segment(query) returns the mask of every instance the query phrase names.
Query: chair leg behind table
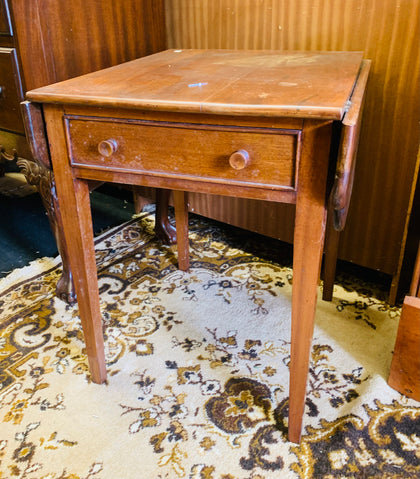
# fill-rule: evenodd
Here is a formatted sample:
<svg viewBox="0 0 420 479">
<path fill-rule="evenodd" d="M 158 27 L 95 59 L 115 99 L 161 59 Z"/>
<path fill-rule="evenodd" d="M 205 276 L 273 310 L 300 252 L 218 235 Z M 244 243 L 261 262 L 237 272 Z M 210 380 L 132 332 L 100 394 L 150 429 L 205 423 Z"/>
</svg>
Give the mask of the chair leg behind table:
<svg viewBox="0 0 420 479">
<path fill-rule="evenodd" d="M 156 189 L 156 211 L 155 232 L 157 237 L 165 244 L 175 244 L 177 241 L 176 228 L 169 222 L 169 213 L 168 209 L 169 205 L 169 199 L 171 190 L 163 189 Z"/>
<path fill-rule="evenodd" d="M 16 162 L 30 185 L 36 186 L 47 214 L 52 232 L 57 244 L 57 248 L 62 260 L 62 274 L 57 284 L 56 293 L 59 298 L 70 304 L 76 303 L 76 296 L 70 267 L 68 259 L 67 248 L 62 228 L 62 223 L 60 211 L 56 195 L 54 176 L 52 170 L 47 168 L 42 164 L 21 158 Z"/>
<path fill-rule="evenodd" d="M 293 270 L 291 349 L 289 399 L 289 438 L 291 442 L 299 443 L 301 434 L 306 397 L 306 389 L 317 299 L 317 292 L 319 281 L 324 242 L 326 217 L 325 194 L 327 177 L 329 144 L 331 132 L 330 124 L 319 126 L 308 121 L 304 132 L 305 136 L 298 174 L 298 189 L 294 237 Z"/>
<path fill-rule="evenodd" d="M 153 202 L 152 196 L 155 196 L 156 210 L 155 235 L 164 243 L 169 245 L 176 243 L 176 230 L 169 220 L 169 202 L 171 190 L 155 188 L 155 193 L 153 193 L 152 188 L 134 186 L 132 187 L 133 195 L 133 200 L 135 213 L 139 214 L 145 206 Z M 143 196 L 146 189 L 147 197 Z"/>
</svg>

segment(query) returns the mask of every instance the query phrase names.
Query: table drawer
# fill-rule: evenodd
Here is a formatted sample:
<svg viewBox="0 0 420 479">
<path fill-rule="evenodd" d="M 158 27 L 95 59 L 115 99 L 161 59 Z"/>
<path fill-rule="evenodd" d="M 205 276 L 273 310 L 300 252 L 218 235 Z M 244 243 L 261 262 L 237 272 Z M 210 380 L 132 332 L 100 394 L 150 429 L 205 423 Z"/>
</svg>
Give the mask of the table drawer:
<svg viewBox="0 0 420 479">
<path fill-rule="evenodd" d="M 20 112 L 20 103 L 23 98 L 23 93 L 19 73 L 16 50 L 12 48 L 0 48 L 0 127 L 11 131 L 23 133 L 24 129 Z"/>
<path fill-rule="evenodd" d="M 298 155 L 299 131 L 267 128 L 240 127 L 131 120 L 116 120 L 84 119 L 80 118 L 67 118 L 67 130 L 70 147 L 70 157 L 72 165 L 108 170 L 137 172 L 143 174 L 249 186 L 266 186 L 294 188 L 296 161 Z"/>
</svg>

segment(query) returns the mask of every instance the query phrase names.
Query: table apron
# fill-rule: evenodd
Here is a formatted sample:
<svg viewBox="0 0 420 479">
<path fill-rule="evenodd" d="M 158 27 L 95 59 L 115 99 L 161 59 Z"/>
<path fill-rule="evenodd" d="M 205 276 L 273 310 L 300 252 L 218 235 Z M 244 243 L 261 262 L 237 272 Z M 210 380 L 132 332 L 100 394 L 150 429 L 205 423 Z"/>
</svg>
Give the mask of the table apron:
<svg viewBox="0 0 420 479">
<path fill-rule="evenodd" d="M 288 203 L 296 204 L 296 198 L 297 194 L 295 188 L 285 187 L 253 186 L 248 183 L 244 186 L 232 184 L 226 184 L 214 181 L 208 181 L 202 178 L 197 178 L 193 180 L 183 178 L 167 177 L 160 175 L 152 175 L 140 172 L 120 171 L 112 171 L 108 169 L 98 169 L 82 166 L 80 167 L 72 166 L 73 177 L 86 180 L 153 187 L 167 189 L 234 197 L 239 198 L 256 199 L 268 201 Z"/>
</svg>

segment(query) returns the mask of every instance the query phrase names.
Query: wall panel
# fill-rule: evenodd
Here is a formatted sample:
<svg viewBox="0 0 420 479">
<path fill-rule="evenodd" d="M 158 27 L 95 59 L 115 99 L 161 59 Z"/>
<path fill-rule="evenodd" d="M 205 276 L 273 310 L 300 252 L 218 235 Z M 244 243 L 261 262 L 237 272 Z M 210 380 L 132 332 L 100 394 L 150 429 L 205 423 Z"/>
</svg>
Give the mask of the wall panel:
<svg viewBox="0 0 420 479">
<path fill-rule="evenodd" d="M 419 0 L 166 0 L 166 13 L 168 44 L 169 48 L 219 48 L 299 50 L 360 50 L 373 61 L 368 88 L 353 197 L 346 229 L 342 236 L 339 257 L 346 260 L 393 275 L 397 273 L 415 171 L 419 137 Z M 195 197 L 193 203 L 196 211 L 290 241 L 292 212 L 282 206 L 278 205 L 278 222 L 274 223 L 272 210 L 257 202 L 241 202 L 224 199 L 213 200 Z M 253 224 L 252 217 L 258 217 L 258 228 Z"/>
</svg>

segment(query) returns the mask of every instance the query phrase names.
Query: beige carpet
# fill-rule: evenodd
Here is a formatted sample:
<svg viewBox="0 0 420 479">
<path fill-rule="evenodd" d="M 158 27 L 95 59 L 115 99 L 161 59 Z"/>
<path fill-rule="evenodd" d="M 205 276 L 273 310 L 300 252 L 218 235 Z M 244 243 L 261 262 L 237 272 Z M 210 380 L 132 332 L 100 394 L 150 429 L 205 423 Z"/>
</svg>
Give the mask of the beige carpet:
<svg viewBox="0 0 420 479">
<path fill-rule="evenodd" d="M 383 478 L 411 478 L 420 476 L 420 404 L 405 398 L 387 386 L 386 382 L 400 311 L 385 304 L 370 285 L 345 278 L 335 290 L 332 304 L 319 300 L 302 441 L 299 447 L 286 441 L 290 314 L 292 270 L 276 263 L 275 241 L 242 238 L 241 234 L 193 216 L 190 227 L 192 267 L 189 274 L 177 271 L 175 249 L 162 246 L 153 237 L 153 217 L 146 214 L 103 235 L 96 247 L 108 366 L 108 383 L 100 386 L 90 382 L 77 308 L 70 307 L 54 297 L 54 287 L 60 273 L 58 260 L 45 259 L 0 281 L 0 478 L 34 479 L 162 479 Z"/>
</svg>

